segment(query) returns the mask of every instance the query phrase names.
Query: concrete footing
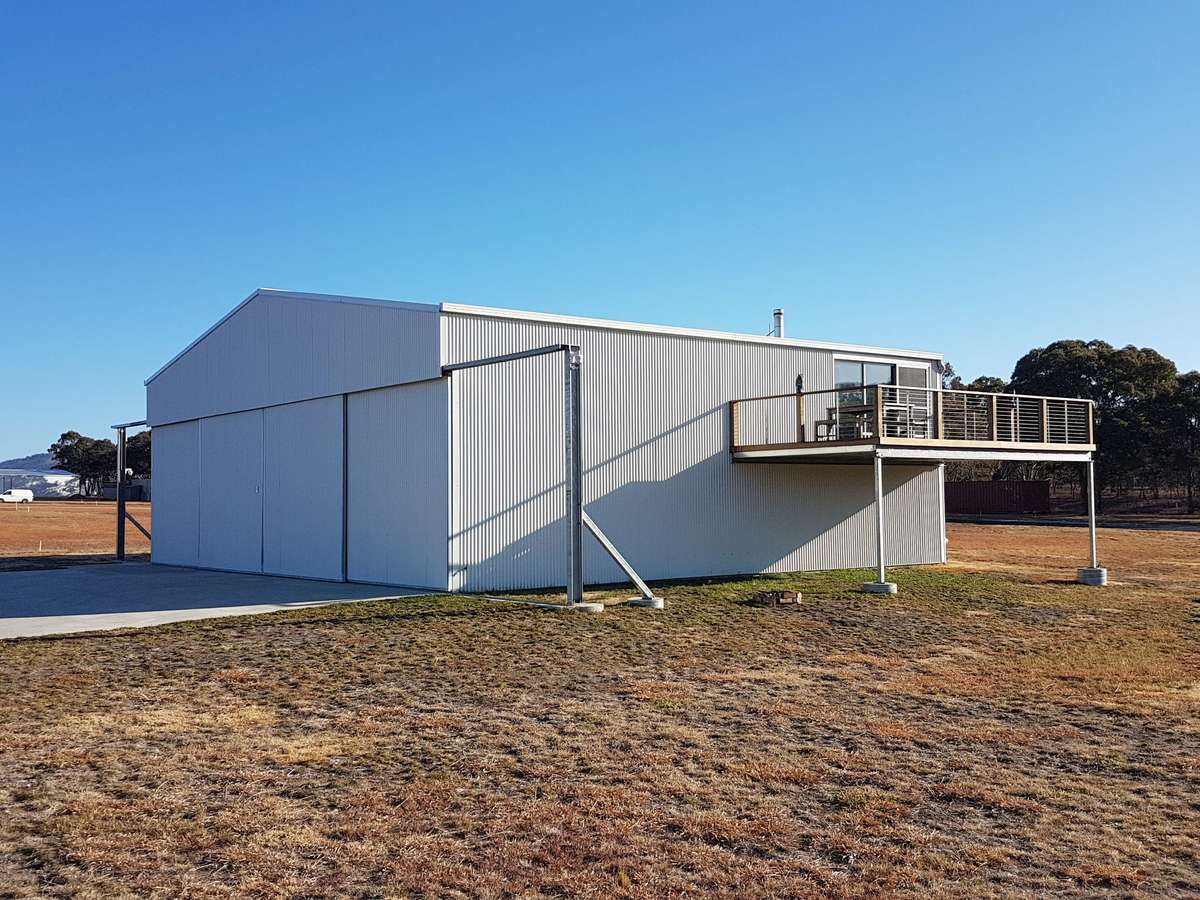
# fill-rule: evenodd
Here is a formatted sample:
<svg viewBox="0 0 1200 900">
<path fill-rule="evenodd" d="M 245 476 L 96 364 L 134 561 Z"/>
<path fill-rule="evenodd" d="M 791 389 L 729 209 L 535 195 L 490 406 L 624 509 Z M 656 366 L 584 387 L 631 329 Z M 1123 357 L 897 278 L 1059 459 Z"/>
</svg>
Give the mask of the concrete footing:
<svg viewBox="0 0 1200 900">
<path fill-rule="evenodd" d="M 1107 569 L 1102 567 L 1094 568 L 1088 567 L 1078 569 L 1077 583 L 1094 586 L 1105 586 L 1107 583 Z"/>
<path fill-rule="evenodd" d="M 876 594 L 897 594 L 897 584 L 889 582 L 869 582 L 863 584 L 862 589 L 864 592 Z"/>
<path fill-rule="evenodd" d="M 665 602 L 664 598 L 658 596 L 650 597 L 638 596 L 629 599 L 626 604 L 630 606 L 661 610 L 665 608 Z"/>
<path fill-rule="evenodd" d="M 602 613 L 605 609 L 604 604 L 595 602 L 579 602 L 579 603 L 563 605 L 558 608 L 564 611 L 580 613 Z"/>
</svg>

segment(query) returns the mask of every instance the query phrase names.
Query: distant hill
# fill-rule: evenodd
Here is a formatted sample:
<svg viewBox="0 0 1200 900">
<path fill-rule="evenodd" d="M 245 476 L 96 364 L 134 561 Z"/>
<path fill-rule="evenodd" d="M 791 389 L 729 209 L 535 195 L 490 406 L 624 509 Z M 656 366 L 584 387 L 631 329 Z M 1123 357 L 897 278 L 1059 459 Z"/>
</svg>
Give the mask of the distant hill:
<svg viewBox="0 0 1200 900">
<path fill-rule="evenodd" d="M 58 469 L 50 453 L 39 453 L 24 457 L 4 460 L 0 460 L 0 469 L 12 469 L 42 471 L 48 471 Z"/>
</svg>

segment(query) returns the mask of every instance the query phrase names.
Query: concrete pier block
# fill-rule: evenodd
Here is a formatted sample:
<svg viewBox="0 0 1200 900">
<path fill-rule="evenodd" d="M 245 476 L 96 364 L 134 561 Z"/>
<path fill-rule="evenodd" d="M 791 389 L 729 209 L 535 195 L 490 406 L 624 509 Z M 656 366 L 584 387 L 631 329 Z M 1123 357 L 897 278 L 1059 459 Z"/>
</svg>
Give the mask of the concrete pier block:
<svg viewBox="0 0 1200 900">
<path fill-rule="evenodd" d="M 1105 586 L 1107 583 L 1107 569 L 1101 567 L 1095 568 L 1087 567 L 1078 569 L 1077 583 L 1094 586 Z"/>
<path fill-rule="evenodd" d="M 628 599 L 627 604 L 628 606 L 647 608 L 660 610 L 665 608 L 665 602 L 664 598 L 657 596 L 647 598 L 642 596 L 638 596 Z"/>
<path fill-rule="evenodd" d="M 897 594 L 897 584 L 889 582 L 869 582 L 862 585 L 862 591 L 875 594 Z"/>
<path fill-rule="evenodd" d="M 602 613 L 605 609 L 604 604 L 593 602 L 580 602 L 572 605 L 564 605 L 557 608 L 564 611 L 582 613 Z"/>
</svg>

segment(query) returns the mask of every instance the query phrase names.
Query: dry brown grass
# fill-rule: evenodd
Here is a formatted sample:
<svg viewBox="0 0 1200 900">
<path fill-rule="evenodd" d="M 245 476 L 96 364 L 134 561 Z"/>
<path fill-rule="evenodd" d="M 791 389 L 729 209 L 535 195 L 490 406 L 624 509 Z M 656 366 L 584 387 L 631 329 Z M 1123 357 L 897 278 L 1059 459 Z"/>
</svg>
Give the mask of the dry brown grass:
<svg viewBox="0 0 1200 900">
<path fill-rule="evenodd" d="M 1200 885 L 1196 835 L 1200 811 L 1200 604 L 1191 585 L 1163 578 L 1200 552 L 1200 534 L 1155 545 L 1156 532 L 1127 532 L 1138 551 L 1112 573 L 1120 583 L 1102 591 L 1066 583 L 1057 557 L 1037 563 L 1048 529 L 1008 530 L 1002 539 L 1027 545 L 1001 552 L 961 526 L 951 532 L 957 568 L 896 570 L 902 594 L 886 601 L 854 592 L 863 573 L 830 573 L 667 587 L 671 607 L 662 614 L 619 607 L 593 618 L 450 597 L 392 601 L 0 645 L 0 896 L 663 896 L 796 896 L 1060 894 L 1184 895 Z M 761 609 L 741 602 L 756 590 L 791 586 L 806 594 L 799 609 Z"/>
<path fill-rule="evenodd" d="M 99 501 L 57 501 L 37 500 L 31 504 L 0 504 L 0 569 L 45 567 L 75 562 L 69 557 L 88 557 L 87 562 L 111 558 L 115 552 L 115 503 Z M 150 542 L 131 525 L 126 526 L 126 550 L 132 556 L 149 554 Z M 132 515 L 152 533 L 151 503 L 132 502 L 127 505 Z"/>
</svg>

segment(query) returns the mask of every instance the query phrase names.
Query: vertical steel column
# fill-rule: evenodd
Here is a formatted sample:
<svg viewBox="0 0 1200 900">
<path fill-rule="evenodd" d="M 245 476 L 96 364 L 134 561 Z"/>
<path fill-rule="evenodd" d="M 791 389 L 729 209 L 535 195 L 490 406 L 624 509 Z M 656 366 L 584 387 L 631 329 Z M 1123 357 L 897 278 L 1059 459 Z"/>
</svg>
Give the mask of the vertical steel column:
<svg viewBox="0 0 1200 900">
<path fill-rule="evenodd" d="M 1090 548 L 1091 568 L 1095 569 L 1099 568 L 1098 561 L 1096 526 L 1095 481 L 1094 476 L 1094 461 L 1090 460 L 1086 463 L 1088 502 L 1088 517 Z"/>
<path fill-rule="evenodd" d="M 877 550 L 877 583 L 882 584 L 886 582 L 886 577 L 884 558 L 884 535 L 883 498 L 883 467 L 882 458 L 876 453 L 874 460 L 874 480 Z"/>
<path fill-rule="evenodd" d="M 116 453 L 117 471 L 117 494 L 116 498 L 117 508 L 116 556 L 117 560 L 125 560 L 125 520 L 126 516 L 125 503 L 125 484 L 126 428 L 122 426 L 117 428 L 117 449 Z"/>
<path fill-rule="evenodd" d="M 342 549 L 341 558 L 341 578 L 342 582 L 348 582 L 348 559 L 349 509 L 348 505 L 349 495 L 349 433 L 348 394 L 342 394 L 342 458 L 341 489 L 342 505 L 341 528 Z"/>
<path fill-rule="evenodd" d="M 583 601 L 583 568 L 582 549 L 583 527 L 582 463 L 581 357 L 578 348 L 572 347 L 564 351 L 564 409 L 566 514 L 568 549 L 567 603 L 572 606 Z"/>
</svg>

